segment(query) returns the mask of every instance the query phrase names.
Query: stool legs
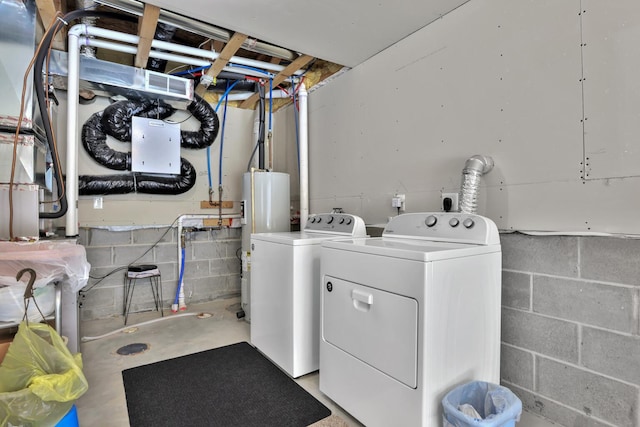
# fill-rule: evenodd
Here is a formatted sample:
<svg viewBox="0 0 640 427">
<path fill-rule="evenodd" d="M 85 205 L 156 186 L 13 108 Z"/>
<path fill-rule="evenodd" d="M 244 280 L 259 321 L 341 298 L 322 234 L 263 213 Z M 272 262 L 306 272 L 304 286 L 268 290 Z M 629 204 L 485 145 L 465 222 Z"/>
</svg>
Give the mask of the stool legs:
<svg viewBox="0 0 640 427">
<path fill-rule="evenodd" d="M 156 275 L 143 278 L 139 280 L 149 279 L 149 283 L 153 297 L 156 311 L 160 311 L 162 317 L 164 316 L 161 277 L 160 275 Z M 124 323 L 126 326 L 132 302 L 135 286 L 138 279 L 136 278 L 130 278 L 125 275 L 124 284 L 124 294 L 123 309 Z"/>
</svg>

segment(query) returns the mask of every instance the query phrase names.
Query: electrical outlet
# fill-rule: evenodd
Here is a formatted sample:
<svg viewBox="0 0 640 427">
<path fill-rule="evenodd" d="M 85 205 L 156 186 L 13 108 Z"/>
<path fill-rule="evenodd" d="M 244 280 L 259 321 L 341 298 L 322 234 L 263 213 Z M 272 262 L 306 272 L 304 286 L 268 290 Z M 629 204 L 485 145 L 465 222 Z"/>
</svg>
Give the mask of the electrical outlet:
<svg viewBox="0 0 640 427">
<path fill-rule="evenodd" d="M 405 195 L 403 194 L 396 194 L 392 199 L 392 207 L 395 208 L 399 209 L 400 211 L 404 211 L 406 210 L 405 199 Z"/>
<path fill-rule="evenodd" d="M 459 194 L 457 193 L 442 193 L 441 200 L 441 207 L 442 211 L 449 212 L 455 212 L 459 211 L 459 198 L 458 200 Z"/>
<path fill-rule="evenodd" d="M 93 200 L 93 208 L 96 209 L 103 209 L 103 198 L 101 197 L 95 197 Z"/>
</svg>

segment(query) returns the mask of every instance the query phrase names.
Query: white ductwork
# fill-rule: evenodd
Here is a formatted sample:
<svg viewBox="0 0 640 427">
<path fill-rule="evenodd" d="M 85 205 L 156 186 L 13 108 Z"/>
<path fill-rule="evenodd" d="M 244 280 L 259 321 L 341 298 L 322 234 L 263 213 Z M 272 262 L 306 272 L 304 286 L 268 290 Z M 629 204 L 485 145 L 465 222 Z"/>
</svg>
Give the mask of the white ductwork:
<svg viewBox="0 0 640 427">
<path fill-rule="evenodd" d="M 476 213 L 479 186 L 482 175 L 486 174 L 492 170 L 494 165 L 493 159 L 488 156 L 478 155 L 474 155 L 466 161 L 462 174 L 462 184 L 460 194 L 460 212 L 467 213 Z"/>
</svg>

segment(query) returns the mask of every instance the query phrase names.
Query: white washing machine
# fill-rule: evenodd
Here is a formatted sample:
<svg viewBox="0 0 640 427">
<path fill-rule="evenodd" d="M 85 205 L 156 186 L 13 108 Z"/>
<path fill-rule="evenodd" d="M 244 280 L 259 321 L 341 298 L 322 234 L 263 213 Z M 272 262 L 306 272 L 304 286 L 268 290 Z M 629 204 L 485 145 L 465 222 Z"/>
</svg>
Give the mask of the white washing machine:
<svg viewBox="0 0 640 427">
<path fill-rule="evenodd" d="M 320 293 L 320 251 L 322 242 L 335 239 L 367 236 L 364 220 L 354 215 L 330 213 L 310 216 L 303 231 L 290 232 L 257 233 L 251 235 L 251 295 L 252 315 L 250 332 L 252 344 L 294 378 L 317 370 L 319 365 Z"/>
<path fill-rule="evenodd" d="M 367 426 L 440 426 L 442 422 L 441 400 L 447 392 L 456 386 L 474 380 L 499 383 L 501 286 L 501 248 L 497 228 L 491 220 L 477 215 L 457 213 L 411 213 L 394 217 L 386 226 L 381 237 L 328 241 L 322 244 L 321 264 L 322 276 L 320 362 L 319 385 L 321 391 Z"/>
</svg>

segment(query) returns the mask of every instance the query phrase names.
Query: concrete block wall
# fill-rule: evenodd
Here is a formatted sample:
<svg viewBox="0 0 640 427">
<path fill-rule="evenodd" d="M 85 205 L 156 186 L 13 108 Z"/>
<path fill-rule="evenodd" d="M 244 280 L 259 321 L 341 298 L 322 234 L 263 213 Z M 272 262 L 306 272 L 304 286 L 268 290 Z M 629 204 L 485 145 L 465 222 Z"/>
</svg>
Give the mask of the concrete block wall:
<svg viewBox="0 0 640 427">
<path fill-rule="evenodd" d="M 514 233 L 501 235 L 503 260 L 501 381 L 521 398 L 524 408 L 567 427 L 580 426 L 595 427 L 614 426 L 627 427 L 640 426 L 639 402 L 640 390 L 640 240 L 611 237 L 535 236 Z"/>
<path fill-rule="evenodd" d="M 177 228 L 160 228 L 146 228 L 123 231 L 115 231 L 98 228 L 84 228 L 80 230 L 79 242 L 86 248 L 88 261 L 91 265 L 91 277 L 99 278 L 108 275 L 104 280 L 91 278 L 80 295 L 81 307 L 81 320 L 90 320 L 123 315 L 124 279 L 127 265 L 133 262 L 137 264 L 155 264 L 160 268 L 164 309 L 169 310 L 174 300 L 179 276 Z M 237 255 L 241 244 L 241 229 L 224 228 L 219 230 L 208 229 L 186 232 L 184 287 L 187 304 L 240 295 L 240 261 Z M 155 309 L 151 290 L 146 280 L 139 280 L 135 288 L 130 312 Z"/>
</svg>

